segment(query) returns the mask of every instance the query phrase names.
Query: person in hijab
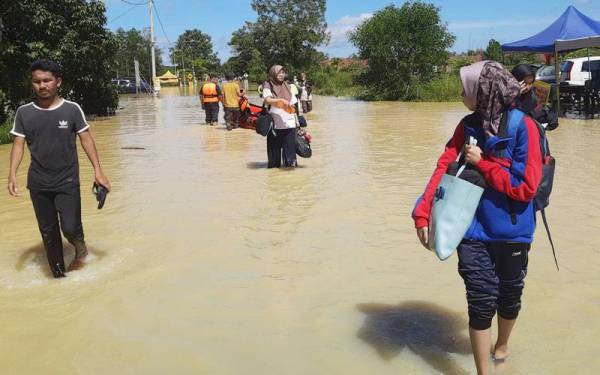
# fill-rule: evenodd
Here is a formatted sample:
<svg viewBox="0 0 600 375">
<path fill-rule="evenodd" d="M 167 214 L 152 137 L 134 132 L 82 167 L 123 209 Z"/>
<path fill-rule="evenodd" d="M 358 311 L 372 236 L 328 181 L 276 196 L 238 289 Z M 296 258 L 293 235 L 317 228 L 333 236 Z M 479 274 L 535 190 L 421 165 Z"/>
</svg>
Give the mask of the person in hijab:
<svg viewBox="0 0 600 375">
<path fill-rule="evenodd" d="M 512 69 L 511 73 L 519 83 L 521 87 L 520 95 L 518 97 L 515 102 L 516 106 L 522 111 L 532 117 L 541 124 L 548 130 L 552 130 L 558 127 L 558 117 L 556 112 L 547 107 L 542 104 L 538 103 L 538 99 L 533 88 L 533 84 L 535 81 L 535 72 L 531 66 L 527 64 L 519 64 Z"/>
<path fill-rule="evenodd" d="M 492 355 L 495 360 L 505 360 L 508 355 L 508 340 L 521 306 L 521 298 L 528 262 L 528 253 L 535 229 L 535 209 L 533 201 L 542 175 L 542 165 L 538 130 L 534 121 L 513 106 L 521 91 L 521 85 L 500 63 L 489 61 L 483 61 L 461 68 L 460 75 L 463 88 L 463 103 L 472 112 L 459 123 L 439 160 L 424 193 L 418 201 L 412 215 L 419 240 L 425 248 L 429 248 L 428 227 L 435 193 L 442 176 L 462 151 L 464 161 L 478 170 L 484 177 L 486 186 L 475 216 L 457 249 L 459 274 L 463 278 L 467 293 L 470 337 L 478 374 L 488 374 L 491 339 L 490 329 L 494 315 L 498 313 L 498 336 Z M 507 115 L 507 134 L 499 134 L 505 111 Z M 482 147 L 467 144 L 469 137 L 474 137 Z"/>
<path fill-rule="evenodd" d="M 282 159 L 284 167 L 297 167 L 296 150 L 296 121 L 295 106 L 297 99 L 292 93 L 290 86 L 285 80 L 285 71 L 281 65 L 273 65 L 268 72 L 268 80 L 263 85 L 263 96 L 265 104 L 269 107 L 269 111 L 273 118 L 275 130 L 267 135 L 268 168 L 276 168 L 281 167 Z"/>
</svg>

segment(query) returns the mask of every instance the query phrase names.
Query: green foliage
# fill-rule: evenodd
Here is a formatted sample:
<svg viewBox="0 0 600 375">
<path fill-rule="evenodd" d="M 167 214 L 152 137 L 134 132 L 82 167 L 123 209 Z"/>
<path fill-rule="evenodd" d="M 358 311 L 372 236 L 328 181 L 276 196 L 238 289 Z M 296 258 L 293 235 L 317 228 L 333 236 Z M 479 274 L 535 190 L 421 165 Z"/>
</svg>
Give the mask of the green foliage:
<svg viewBox="0 0 600 375">
<path fill-rule="evenodd" d="M 499 62 L 502 62 L 502 51 L 501 44 L 497 41 L 491 38 L 486 49 L 483 54 L 484 59 L 487 60 L 491 60 Z"/>
<path fill-rule="evenodd" d="M 285 66 L 291 74 L 307 70 L 316 65 L 324 56 L 316 48 L 328 42 L 329 36 L 325 19 L 326 0 L 252 0 L 252 7 L 258 14 L 257 22 L 253 26 L 254 46 L 261 52 L 264 65 L 268 67 L 277 64 Z"/>
<path fill-rule="evenodd" d="M 13 125 L 14 117 L 12 116 L 8 116 L 6 120 L 4 122 L 0 122 L 0 144 L 4 144 L 11 143 L 12 141 L 12 136 L 10 133 L 11 130 Z"/>
<path fill-rule="evenodd" d="M 354 84 L 357 75 L 360 73 L 361 69 L 357 66 L 351 66 L 347 68 L 340 68 L 338 60 L 333 59 L 330 66 L 322 66 L 317 69 L 312 70 L 309 77 L 312 81 L 315 87 L 315 93 L 320 95 L 339 96 L 357 96 L 359 92 L 360 88 Z"/>
<path fill-rule="evenodd" d="M 467 56 L 458 56 L 454 58 L 451 61 L 452 72 L 458 75 L 459 73 L 460 68 L 470 65 L 474 62 L 472 58 Z"/>
<path fill-rule="evenodd" d="M 445 65 L 448 58 L 447 49 L 454 43 L 455 37 L 449 33 L 445 24 L 441 20 L 438 8 L 431 4 L 408 1 L 399 8 L 393 5 L 388 6 L 378 11 L 350 34 L 350 40 L 359 49 L 359 57 L 368 61 L 368 67 L 358 78 L 358 83 L 365 87 L 359 97 L 369 100 L 412 100 L 417 98 L 416 86 L 429 82 L 435 75 L 436 68 Z"/>
<path fill-rule="evenodd" d="M 114 56 L 117 45 L 114 35 L 105 28 L 106 22 L 104 1 L 69 0 L 57 1 L 31 0 L 5 2 L 0 9 L 0 16 L 3 26 L 0 42 L 0 112 L 0 119 L 7 108 L 14 108 L 31 97 L 28 68 L 31 62 L 42 57 L 53 59 L 63 65 L 64 75 L 61 93 L 67 98 L 79 102 L 87 114 L 105 114 L 117 106 L 118 97 L 111 84 L 111 68 L 114 64 Z"/>
<path fill-rule="evenodd" d="M 566 53 L 562 59 L 563 60 L 574 58 L 588 57 L 588 52 L 590 57 L 591 56 L 600 56 L 600 49 L 596 48 L 589 48 L 589 50 L 586 48 Z"/>
<path fill-rule="evenodd" d="M 459 76 L 455 74 L 441 74 L 436 76 L 431 81 L 425 84 L 421 85 L 417 88 L 417 100 L 425 102 L 454 102 L 462 100 L 461 94 L 462 86 Z"/>
<path fill-rule="evenodd" d="M 483 49 L 479 48 L 474 50 L 473 49 L 469 49 L 466 54 L 468 55 L 466 56 L 470 56 L 483 55 L 485 51 Z"/>
<path fill-rule="evenodd" d="M 236 75 L 242 75 L 246 72 L 249 76 L 249 81 L 254 82 L 260 82 L 265 80 L 267 68 L 263 61 L 263 57 L 259 49 L 255 44 L 255 36 L 253 32 L 253 28 L 254 24 L 246 21 L 246 25 L 234 32 L 229 43 L 233 50 L 233 55 L 223 66 L 223 71 L 232 73 Z"/>
<path fill-rule="evenodd" d="M 315 93 L 322 95 L 360 97 L 364 96 L 365 87 L 356 84 L 357 79 L 367 68 L 357 59 L 352 64 L 342 66 L 341 60 L 332 59 L 328 65 L 322 65 L 317 69 L 310 72 L 310 77 L 315 85 Z M 418 83 L 411 86 L 412 100 L 416 101 L 431 102 L 452 102 L 461 101 L 461 95 L 462 87 L 458 74 L 452 73 L 453 74 L 444 73 L 434 74 L 433 79 L 425 83 Z"/>
<path fill-rule="evenodd" d="M 513 52 L 511 53 L 506 53 L 504 57 L 504 65 L 508 67 L 509 66 L 514 66 L 520 64 L 530 64 L 539 63 L 538 58 L 538 53 L 520 52 Z"/>
<path fill-rule="evenodd" d="M 174 48 L 170 48 L 171 61 L 177 65 L 179 69 L 187 69 L 195 72 L 197 77 L 213 72 L 219 68 L 220 62 L 216 54 L 213 50 L 213 45 L 210 36 L 197 29 L 187 30 L 179 36 Z"/>
<path fill-rule="evenodd" d="M 303 71 L 308 71 L 318 65 L 324 58 L 324 54 L 316 49 L 327 43 L 329 39 L 325 18 L 326 0 L 252 0 L 252 7 L 257 13 L 257 23 L 248 22 L 241 28 L 234 32 L 229 43 L 234 52 L 233 56 L 226 64 L 226 68 L 238 75 L 248 73 L 251 80 L 255 81 L 264 80 L 269 67 L 275 64 L 283 65 L 290 76 L 295 75 Z"/>
<path fill-rule="evenodd" d="M 151 83 L 151 45 L 149 31 L 145 30 L 141 31 L 134 28 L 127 30 L 120 28 L 116 30 L 115 35 L 117 46 L 117 50 L 115 56 L 115 63 L 112 68 L 113 77 L 135 77 L 134 60 L 137 59 L 139 63 L 140 73 L 141 77 Z M 156 68 L 159 72 L 162 67 L 162 59 L 160 49 L 155 49 L 156 61 Z"/>
</svg>

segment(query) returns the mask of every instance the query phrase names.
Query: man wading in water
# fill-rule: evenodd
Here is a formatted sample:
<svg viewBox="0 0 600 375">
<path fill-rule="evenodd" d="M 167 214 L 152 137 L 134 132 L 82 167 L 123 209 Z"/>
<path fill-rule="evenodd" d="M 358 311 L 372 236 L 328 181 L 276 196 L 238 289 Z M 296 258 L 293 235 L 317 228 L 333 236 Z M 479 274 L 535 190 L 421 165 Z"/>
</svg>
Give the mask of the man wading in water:
<svg viewBox="0 0 600 375">
<path fill-rule="evenodd" d="M 18 108 L 11 134 L 15 137 L 11 153 L 8 189 L 10 195 L 18 197 L 17 170 L 22 160 L 26 141 L 31 154 L 31 163 L 28 175 L 28 187 L 50 267 L 54 277 L 65 277 L 65 269 L 60 228 L 69 242 L 75 247 L 76 253 L 72 268 L 81 265 L 88 252 L 86 247 L 81 219 L 81 204 L 78 160 L 75 136 L 79 135 L 80 141 L 95 171 L 95 182 L 110 191 L 110 183 L 102 171 L 95 145 L 83 112 L 77 103 L 68 101 L 57 95 L 62 82 L 62 74 L 60 65 L 48 60 L 37 60 L 30 67 L 33 91 L 36 97 L 35 101 Z"/>
</svg>

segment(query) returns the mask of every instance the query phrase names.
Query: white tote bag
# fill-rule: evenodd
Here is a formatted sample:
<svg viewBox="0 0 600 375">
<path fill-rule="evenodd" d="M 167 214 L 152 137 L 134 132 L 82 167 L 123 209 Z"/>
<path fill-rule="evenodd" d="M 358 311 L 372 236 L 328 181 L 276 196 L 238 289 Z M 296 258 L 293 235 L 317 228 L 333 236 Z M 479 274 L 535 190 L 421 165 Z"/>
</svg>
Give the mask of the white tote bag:
<svg viewBox="0 0 600 375">
<path fill-rule="evenodd" d="M 432 207 L 431 219 L 429 226 L 429 248 L 434 251 L 440 260 L 444 260 L 451 256 L 454 251 L 463 238 L 471 224 L 474 217 L 482 195 L 485 190 L 481 187 L 459 178 L 466 165 L 462 165 L 455 177 L 446 173 L 442 178 L 437 188 Z M 459 153 L 458 161 L 461 155 Z"/>
</svg>

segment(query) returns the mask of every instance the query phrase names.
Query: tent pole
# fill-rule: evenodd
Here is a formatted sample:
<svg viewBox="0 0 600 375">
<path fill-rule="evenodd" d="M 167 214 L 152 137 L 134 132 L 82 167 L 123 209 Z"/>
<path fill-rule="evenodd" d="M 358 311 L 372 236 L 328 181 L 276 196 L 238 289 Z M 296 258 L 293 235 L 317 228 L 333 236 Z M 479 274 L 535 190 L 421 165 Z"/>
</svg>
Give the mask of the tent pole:
<svg viewBox="0 0 600 375">
<path fill-rule="evenodd" d="M 589 80 L 591 80 L 592 76 L 591 66 L 590 61 L 590 55 L 589 46 L 587 49 L 588 66 Z"/>
<path fill-rule="evenodd" d="M 559 90 L 560 82 L 560 73 L 558 56 L 558 51 L 555 44 L 555 74 L 556 96 L 556 102 L 557 116 L 560 116 L 560 88 Z"/>
</svg>

